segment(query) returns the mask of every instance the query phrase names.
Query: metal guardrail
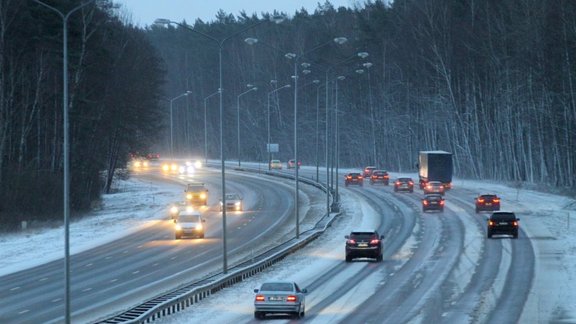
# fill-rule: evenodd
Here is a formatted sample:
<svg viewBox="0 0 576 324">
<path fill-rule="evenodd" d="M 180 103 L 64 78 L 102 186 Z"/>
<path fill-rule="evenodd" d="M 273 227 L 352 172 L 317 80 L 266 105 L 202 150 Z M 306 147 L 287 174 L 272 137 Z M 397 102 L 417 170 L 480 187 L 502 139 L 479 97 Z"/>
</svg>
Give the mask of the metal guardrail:
<svg viewBox="0 0 576 324">
<path fill-rule="evenodd" d="M 324 233 L 338 214 L 333 217 L 326 213 L 311 229 L 302 232 L 299 240 L 293 239 L 276 246 L 247 261 L 241 263 L 231 268 L 231 273 L 226 274 L 220 273 L 194 282 L 152 299 L 106 319 L 97 321 L 94 323 L 148 323 L 165 316 L 176 313 L 206 298 L 220 290 L 251 277 L 283 259 L 290 254 L 300 249 Z M 234 168 L 234 170 L 262 174 L 289 179 L 294 179 L 294 175 L 283 173 L 273 172 L 250 168 Z M 328 190 L 323 184 L 303 177 L 299 177 L 301 182 L 314 186 L 325 192 Z M 333 196 L 333 191 L 329 194 Z"/>
</svg>

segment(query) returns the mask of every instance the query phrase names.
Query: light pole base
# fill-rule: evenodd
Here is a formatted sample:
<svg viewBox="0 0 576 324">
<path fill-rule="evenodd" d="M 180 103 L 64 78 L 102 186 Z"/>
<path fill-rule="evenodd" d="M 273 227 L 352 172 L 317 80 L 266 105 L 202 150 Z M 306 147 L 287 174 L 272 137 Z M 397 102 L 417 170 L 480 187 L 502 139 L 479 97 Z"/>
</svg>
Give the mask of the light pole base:
<svg viewBox="0 0 576 324">
<path fill-rule="evenodd" d="M 331 212 L 336 213 L 340 212 L 340 206 L 339 202 L 333 202 L 330 207 L 331 211 Z"/>
</svg>

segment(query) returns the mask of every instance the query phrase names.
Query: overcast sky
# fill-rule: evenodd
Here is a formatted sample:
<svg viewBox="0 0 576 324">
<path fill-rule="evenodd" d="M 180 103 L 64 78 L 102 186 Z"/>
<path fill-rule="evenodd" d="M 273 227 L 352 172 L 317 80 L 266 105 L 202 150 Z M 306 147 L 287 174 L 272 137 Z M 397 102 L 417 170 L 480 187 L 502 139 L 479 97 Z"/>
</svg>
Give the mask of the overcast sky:
<svg viewBox="0 0 576 324">
<path fill-rule="evenodd" d="M 319 3 L 324 4 L 326 0 L 114 0 L 114 2 L 121 4 L 125 7 L 124 12 L 130 16 L 135 24 L 142 26 L 151 25 L 156 18 L 166 18 L 176 21 L 181 21 L 185 19 L 188 23 L 193 23 L 198 17 L 206 22 L 213 20 L 219 9 L 236 16 L 243 10 L 250 15 L 254 13 L 259 15 L 263 12 L 273 12 L 275 9 L 281 12 L 284 12 L 292 16 L 295 11 L 304 8 L 311 14 L 317 8 Z M 330 0 L 330 3 L 337 8 L 342 6 L 349 7 L 354 7 L 354 3 L 362 3 L 365 1 L 353 0 Z"/>
</svg>

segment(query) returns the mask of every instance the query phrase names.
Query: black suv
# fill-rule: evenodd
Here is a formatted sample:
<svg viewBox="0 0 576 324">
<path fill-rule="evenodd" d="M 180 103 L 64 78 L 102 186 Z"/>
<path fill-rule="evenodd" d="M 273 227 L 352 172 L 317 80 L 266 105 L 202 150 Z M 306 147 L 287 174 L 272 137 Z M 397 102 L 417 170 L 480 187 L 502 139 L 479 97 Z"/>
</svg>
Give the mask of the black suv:
<svg viewBox="0 0 576 324">
<path fill-rule="evenodd" d="M 368 230 L 366 231 L 353 231 L 348 235 L 345 236 L 346 240 L 345 253 L 346 251 L 346 262 L 350 262 L 355 258 L 374 258 L 378 262 L 383 261 L 382 239 L 385 237 L 381 235 L 375 230 Z"/>
<path fill-rule="evenodd" d="M 422 200 L 422 211 L 425 212 L 429 210 L 437 210 L 441 212 L 443 212 L 445 203 L 445 200 L 442 195 L 438 194 L 432 194 L 430 195 L 426 195 Z"/>
<path fill-rule="evenodd" d="M 512 212 L 495 212 L 488 218 L 487 231 L 487 237 L 491 239 L 494 234 L 503 234 L 512 235 L 514 239 L 518 238 L 519 218 Z"/>
<path fill-rule="evenodd" d="M 383 170 L 374 170 L 371 175 L 370 178 L 370 184 L 373 185 L 377 182 L 380 182 L 387 186 L 389 185 L 389 175 L 387 171 Z"/>
</svg>

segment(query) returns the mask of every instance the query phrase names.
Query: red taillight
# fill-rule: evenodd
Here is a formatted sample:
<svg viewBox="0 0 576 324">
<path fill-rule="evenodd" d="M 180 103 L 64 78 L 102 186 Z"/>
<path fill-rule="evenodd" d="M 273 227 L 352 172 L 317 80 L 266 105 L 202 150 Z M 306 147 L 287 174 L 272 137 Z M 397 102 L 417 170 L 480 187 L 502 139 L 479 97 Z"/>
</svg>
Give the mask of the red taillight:
<svg viewBox="0 0 576 324">
<path fill-rule="evenodd" d="M 422 201 L 424 205 L 428 205 L 430 203 L 426 200 L 424 200 Z"/>
<path fill-rule="evenodd" d="M 398 181 L 394 183 L 397 185 L 398 187 L 401 183 Z"/>
<path fill-rule="evenodd" d="M 444 205 L 445 203 L 444 199 L 443 201 L 442 199 L 440 202 L 440 205 Z"/>
<path fill-rule="evenodd" d="M 492 202 L 496 203 L 499 203 L 500 201 L 500 199 L 496 198 L 492 200 L 494 201 Z"/>
<path fill-rule="evenodd" d="M 489 226 L 494 226 L 495 224 L 491 219 L 489 222 Z"/>
<path fill-rule="evenodd" d="M 376 239 L 372 239 L 370 242 L 371 245 L 376 245 L 380 243 L 380 240 Z"/>
<path fill-rule="evenodd" d="M 477 201 L 480 203 L 484 203 L 484 199 L 478 199 Z"/>
<path fill-rule="evenodd" d="M 358 176 L 358 179 L 363 179 L 363 177 L 362 176 Z"/>
<path fill-rule="evenodd" d="M 349 239 L 347 242 L 347 243 L 352 244 L 356 244 L 356 241 L 352 239 Z"/>
<path fill-rule="evenodd" d="M 265 299 L 264 295 L 256 295 L 255 300 L 255 301 L 259 301 L 260 302 L 265 301 Z"/>
<path fill-rule="evenodd" d="M 350 179 L 352 178 L 352 176 L 348 176 L 345 178 Z"/>
<path fill-rule="evenodd" d="M 290 295 L 286 297 L 286 301 L 289 302 L 297 302 L 297 297 L 298 296 Z"/>
<path fill-rule="evenodd" d="M 413 182 L 411 181 L 410 180 L 409 185 L 413 185 Z"/>
<path fill-rule="evenodd" d="M 517 227 L 518 226 L 518 222 L 516 221 L 514 221 L 513 224 L 513 226 Z"/>
</svg>

